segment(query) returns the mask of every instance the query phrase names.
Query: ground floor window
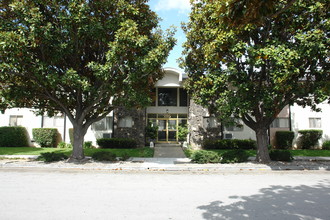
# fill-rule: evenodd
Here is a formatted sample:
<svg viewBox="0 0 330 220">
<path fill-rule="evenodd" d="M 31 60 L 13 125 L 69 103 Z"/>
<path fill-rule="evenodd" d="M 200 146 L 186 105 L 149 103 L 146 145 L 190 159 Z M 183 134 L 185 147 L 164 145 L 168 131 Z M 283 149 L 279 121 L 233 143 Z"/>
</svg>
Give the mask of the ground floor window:
<svg viewBox="0 0 330 220">
<path fill-rule="evenodd" d="M 309 118 L 309 128 L 321 128 L 321 118 Z"/>
<path fill-rule="evenodd" d="M 112 131 L 113 123 L 113 118 L 111 117 L 106 117 L 92 124 L 92 130 L 97 131 Z"/>
<path fill-rule="evenodd" d="M 178 126 L 187 126 L 187 114 L 170 114 L 166 113 L 168 114 L 148 114 L 148 119 L 147 119 L 149 124 L 152 124 L 152 126 L 157 126 L 157 142 L 164 143 L 178 142 Z"/>
<path fill-rule="evenodd" d="M 22 126 L 22 124 L 23 116 L 21 115 L 10 115 L 9 124 L 9 126 Z"/>
<path fill-rule="evenodd" d="M 289 128 L 289 118 L 275 118 L 270 127 L 273 128 Z"/>
</svg>

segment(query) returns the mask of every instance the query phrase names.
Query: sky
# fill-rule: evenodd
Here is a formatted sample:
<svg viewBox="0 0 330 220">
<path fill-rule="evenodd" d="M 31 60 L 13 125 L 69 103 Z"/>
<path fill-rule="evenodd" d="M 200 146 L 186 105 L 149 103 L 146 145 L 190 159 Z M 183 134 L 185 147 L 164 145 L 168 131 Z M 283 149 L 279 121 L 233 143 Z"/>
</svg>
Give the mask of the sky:
<svg viewBox="0 0 330 220">
<path fill-rule="evenodd" d="M 160 23 L 161 29 L 165 30 L 171 27 L 171 26 L 175 26 L 177 31 L 176 32 L 175 37 L 177 41 L 176 45 L 169 55 L 167 62 L 163 67 L 170 67 L 180 69 L 178 66 L 177 59 L 181 57 L 181 53 L 183 49 L 182 46 L 186 39 L 181 27 L 181 22 L 187 22 L 190 10 L 190 0 L 149 0 L 149 4 L 152 10 L 155 11 L 162 20 Z"/>
</svg>

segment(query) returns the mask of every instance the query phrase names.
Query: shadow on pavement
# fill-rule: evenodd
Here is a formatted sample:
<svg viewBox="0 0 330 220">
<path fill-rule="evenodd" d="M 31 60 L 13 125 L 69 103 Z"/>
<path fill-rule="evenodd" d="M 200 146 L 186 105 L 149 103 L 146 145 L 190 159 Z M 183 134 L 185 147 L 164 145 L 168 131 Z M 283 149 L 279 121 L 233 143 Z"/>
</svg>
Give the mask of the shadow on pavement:
<svg viewBox="0 0 330 220">
<path fill-rule="evenodd" d="M 214 201 L 207 205 L 203 205 L 196 208 L 203 210 L 203 218 L 208 220 L 225 219 L 235 220 L 246 219 L 274 220 L 281 219 L 301 219 L 308 220 L 321 219 L 323 220 L 330 219 L 330 208 L 329 204 L 330 198 L 330 183 L 324 180 L 318 184 L 313 186 L 299 185 L 301 186 L 272 186 L 269 188 L 264 188 L 260 190 L 260 193 L 249 196 L 232 196 L 230 197 L 234 202 L 226 206 L 222 201 Z"/>
</svg>

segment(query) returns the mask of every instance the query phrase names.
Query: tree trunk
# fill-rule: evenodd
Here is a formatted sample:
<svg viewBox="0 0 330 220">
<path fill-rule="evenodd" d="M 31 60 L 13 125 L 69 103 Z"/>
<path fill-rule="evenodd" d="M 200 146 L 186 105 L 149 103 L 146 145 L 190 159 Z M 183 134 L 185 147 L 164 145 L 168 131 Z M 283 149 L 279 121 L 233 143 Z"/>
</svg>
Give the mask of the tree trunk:
<svg viewBox="0 0 330 220">
<path fill-rule="evenodd" d="M 264 163 L 266 164 L 270 162 L 271 161 L 269 156 L 268 145 L 268 136 L 267 129 L 256 129 L 255 132 L 256 132 L 257 146 L 257 159 L 256 157 L 257 162 Z"/>
<path fill-rule="evenodd" d="M 75 161 L 79 161 L 84 159 L 85 157 L 83 150 L 84 137 L 86 132 L 84 130 L 82 125 L 74 125 L 73 128 L 73 134 L 74 138 L 73 145 L 73 149 L 72 154 L 70 160 Z"/>
</svg>

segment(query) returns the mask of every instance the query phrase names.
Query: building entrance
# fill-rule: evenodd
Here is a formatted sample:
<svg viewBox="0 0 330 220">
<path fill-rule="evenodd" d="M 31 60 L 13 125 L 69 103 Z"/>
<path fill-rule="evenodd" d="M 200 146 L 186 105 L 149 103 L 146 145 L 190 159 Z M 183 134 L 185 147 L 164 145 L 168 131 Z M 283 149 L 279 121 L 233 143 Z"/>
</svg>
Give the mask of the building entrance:
<svg viewBox="0 0 330 220">
<path fill-rule="evenodd" d="M 186 126 L 187 124 L 187 114 L 148 114 L 148 122 L 152 124 L 152 126 L 157 126 L 157 137 L 156 142 L 159 143 L 178 143 L 179 139 L 178 138 L 178 127 L 181 126 Z"/>
</svg>

